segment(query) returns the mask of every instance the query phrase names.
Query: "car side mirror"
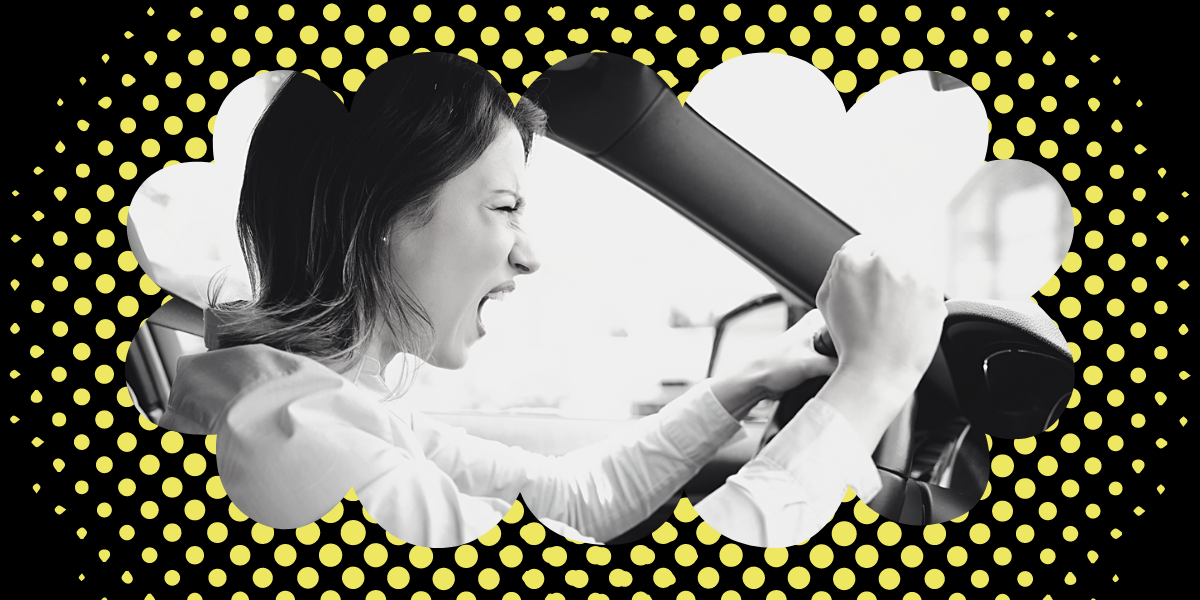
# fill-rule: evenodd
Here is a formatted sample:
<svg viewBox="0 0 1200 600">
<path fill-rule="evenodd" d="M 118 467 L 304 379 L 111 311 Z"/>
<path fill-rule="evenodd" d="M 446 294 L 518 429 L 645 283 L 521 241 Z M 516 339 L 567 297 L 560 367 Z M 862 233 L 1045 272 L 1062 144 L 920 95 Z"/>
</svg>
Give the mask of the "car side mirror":
<svg viewBox="0 0 1200 600">
<path fill-rule="evenodd" d="M 789 324 L 789 309 L 781 294 L 767 294 L 745 303 L 726 314 L 717 321 L 707 377 L 719 376 L 734 372 L 747 364 L 764 345 L 785 331 Z"/>
</svg>

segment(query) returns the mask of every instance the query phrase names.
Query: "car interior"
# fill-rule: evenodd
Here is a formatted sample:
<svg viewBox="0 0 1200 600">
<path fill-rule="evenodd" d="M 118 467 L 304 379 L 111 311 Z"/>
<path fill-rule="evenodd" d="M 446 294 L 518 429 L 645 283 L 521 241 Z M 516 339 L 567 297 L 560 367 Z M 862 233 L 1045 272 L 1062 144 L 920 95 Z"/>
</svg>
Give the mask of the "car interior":
<svg viewBox="0 0 1200 600">
<path fill-rule="evenodd" d="M 648 192 L 731 248 L 775 283 L 779 293 L 751 300 L 719 320 L 708 374 L 718 365 L 722 339 L 732 335 L 744 315 L 785 305 L 781 332 L 811 308 L 833 254 L 857 232 L 801 189 L 726 136 L 678 98 L 657 74 L 632 58 L 594 52 L 561 61 L 542 74 L 525 93 L 544 107 L 549 117 L 549 137 L 596 162 Z M 1046 314 L 1033 303 L 1009 303 L 975 299 L 947 299 L 948 314 L 939 351 L 913 397 L 873 454 L 885 487 L 868 505 L 883 516 L 904 524 L 922 525 L 947 521 L 968 512 L 983 495 L 990 467 L 988 444 L 984 436 L 1022 439 L 1052 427 L 1065 407 L 1074 381 L 1074 367 L 1066 341 Z M 154 422 L 165 406 L 179 356 L 205 350 L 203 309 L 177 297 L 162 306 L 137 333 L 126 362 L 126 379 L 139 410 Z M 461 414 L 436 416 L 473 434 L 555 456 L 607 438 L 629 422 L 532 415 Z M 747 419 L 745 439 L 728 444 L 680 491 L 696 504 L 738 470 L 819 391 L 822 379 L 807 382 L 772 404 L 769 419 Z M 629 543 L 649 535 L 664 522 L 676 504 L 671 500 L 635 528 L 605 543 Z M 940 91 L 962 86 L 957 79 L 932 73 L 931 84 Z M 537 439 L 514 439 L 518 431 L 539 431 Z M 826 335 L 822 352 L 836 354 Z M 136 231 L 130 233 L 131 245 L 137 253 Z"/>
</svg>

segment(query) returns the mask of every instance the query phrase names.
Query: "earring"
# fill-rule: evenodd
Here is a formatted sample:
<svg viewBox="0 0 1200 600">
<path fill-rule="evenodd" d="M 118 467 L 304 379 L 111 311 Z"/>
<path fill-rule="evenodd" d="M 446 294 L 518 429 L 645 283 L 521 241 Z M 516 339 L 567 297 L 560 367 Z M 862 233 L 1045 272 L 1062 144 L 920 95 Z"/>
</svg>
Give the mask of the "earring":
<svg viewBox="0 0 1200 600">
<path fill-rule="evenodd" d="M 388 244 L 388 237 L 386 236 L 385 235 L 382 239 L 382 240 L 385 245 Z"/>
</svg>

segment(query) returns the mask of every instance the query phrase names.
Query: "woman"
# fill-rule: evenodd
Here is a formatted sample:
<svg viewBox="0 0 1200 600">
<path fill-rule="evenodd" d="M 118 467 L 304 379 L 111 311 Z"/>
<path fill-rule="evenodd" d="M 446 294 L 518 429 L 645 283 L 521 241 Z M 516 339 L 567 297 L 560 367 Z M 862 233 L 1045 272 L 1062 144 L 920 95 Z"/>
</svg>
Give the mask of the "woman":
<svg viewBox="0 0 1200 600">
<path fill-rule="evenodd" d="M 868 500 L 881 485 L 869 454 L 932 360 L 944 315 L 940 291 L 900 272 L 861 237 L 850 241 L 835 257 L 814 310 L 737 375 L 703 382 L 633 428 L 627 436 L 559 457 L 542 456 L 470 436 L 420 414 L 395 415 L 379 403 L 396 395 L 384 383 L 382 367 L 402 352 L 444 369 L 462 368 L 473 343 L 485 334 L 481 306 L 514 291 L 516 277 L 535 273 L 540 265 L 521 226 L 523 170 L 534 138 L 542 132 L 546 116 L 526 99 L 514 104 L 488 72 L 457 56 L 431 53 L 403 57 L 376 70 L 357 92 L 349 115 L 329 90 L 311 78 L 292 75 L 264 114 L 253 135 L 238 214 L 239 233 L 256 293 L 253 302 L 219 306 L 207 322 L 220 349 L 182 359 L 162 426 L 188 433 L 217 434 L 218 467 L 226 491 L 242 512 L 271 527 L 295 528 L 319 518 L 352 487 L 371 517 L 400 539 L 428 547 L 458 546 L 485 534 L 506 513 L 519 492 L 544 525 L 571 539 L 603 543 L 640 522 L 675 494 L 737 432 L 740 420 L 759 399 L 779 396 L 812 376 L 832 375 L 827 385 L 762 452 L 695 508 L 710 525 L 736 541 L 763 546 L 788 546 L 808 538 L 830 519 L 849 485 Z M 813 351 L 812 338 L 824 316 L 841 356 L 840 364 Z"/>
</svg>

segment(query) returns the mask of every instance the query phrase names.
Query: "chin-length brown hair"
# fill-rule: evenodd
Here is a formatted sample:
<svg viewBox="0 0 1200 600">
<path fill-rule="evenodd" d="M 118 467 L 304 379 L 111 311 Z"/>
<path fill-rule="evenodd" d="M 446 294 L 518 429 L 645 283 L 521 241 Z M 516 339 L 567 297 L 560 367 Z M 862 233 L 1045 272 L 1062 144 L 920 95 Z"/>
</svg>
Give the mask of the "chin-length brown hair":
<svg viewBox="0 0 1200 600">
<path fill-rule="evenodd" d="M 526 160 L 534 138 L 544 133 L 546 116 L 533 102 L 522 98 L 516 105 L 490 73 L 467 59 L 444 53 L 420 53 L 396 59 L 375 70 L 349 100 L 349 113 L 331 90 L 309 75 L 292 73 L 259 120 L 251 139 L 237 217 L 239 239 L 251 278 L 253 300 L 213 305 L 222 318 L 216 337 L 221 348 L 257 343 L 331 363 L 354 365 L 371 336 L 385 328 L 401 343 L 401 351 L 424 356 L 432 330 L 430 319 L 391 266 L 386 239 L 397 225 L 418 228 L 428 223 L 437 207 L 434 201 L 443 185 L 478 160 L 507 124 L 515 126 L 523 139 Z"/>
</svg>

